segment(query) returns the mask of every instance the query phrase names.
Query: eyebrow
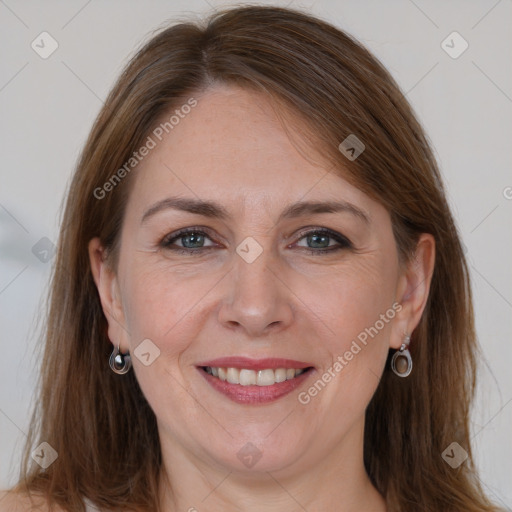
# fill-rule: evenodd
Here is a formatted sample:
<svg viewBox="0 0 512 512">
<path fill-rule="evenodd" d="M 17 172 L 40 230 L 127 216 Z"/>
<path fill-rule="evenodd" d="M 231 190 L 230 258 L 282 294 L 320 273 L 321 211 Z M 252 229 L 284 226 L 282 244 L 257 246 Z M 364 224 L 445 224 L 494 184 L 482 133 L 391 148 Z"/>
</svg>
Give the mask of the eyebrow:
<svg viewBox="0 0 512 512">
<path fill-rule="evenodd" d="M 169 209 L 179 210 L 206 217 L 224 220 L 231 218 L 229 212 L 221 205 L 213 201 L 205 201 L 193 198 L 173 197 L 169 197 L 159 201 L 146 210 L 141 219 L 141 224 L 143 224 L 151 217 L 159 212 Z M 303 201 L 294 203 L 288 206 L 280 215 L 278 221 L 302 216 L 327 213 L 347 212 L 358 218 L 367 224 L 370 224 L 370 218 L 365 212 L 349 202 L 337 200 L 339 201 Z"/>
</svg>

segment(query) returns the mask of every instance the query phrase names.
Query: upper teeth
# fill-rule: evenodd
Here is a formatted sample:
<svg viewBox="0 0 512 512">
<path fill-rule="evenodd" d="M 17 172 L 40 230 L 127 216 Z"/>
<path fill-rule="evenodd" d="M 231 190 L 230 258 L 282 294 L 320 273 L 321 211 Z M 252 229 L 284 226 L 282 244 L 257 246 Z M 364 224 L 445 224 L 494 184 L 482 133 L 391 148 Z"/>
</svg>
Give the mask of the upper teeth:
<svg viewBox="0 0 512 512">
<path fill-rule="evenodd" d="M 258 370 L 258 371 L 247 369 L 212 367 L 206 366 L 206 372 L 218 378 L 223 381 L 227 381 L 232 384 L 239 384 L 245 386 L 251 385 L 266 386 L 292 379 L 305 371 L 304 369 L 287 369 L 283 368 Z"/>
</svg>

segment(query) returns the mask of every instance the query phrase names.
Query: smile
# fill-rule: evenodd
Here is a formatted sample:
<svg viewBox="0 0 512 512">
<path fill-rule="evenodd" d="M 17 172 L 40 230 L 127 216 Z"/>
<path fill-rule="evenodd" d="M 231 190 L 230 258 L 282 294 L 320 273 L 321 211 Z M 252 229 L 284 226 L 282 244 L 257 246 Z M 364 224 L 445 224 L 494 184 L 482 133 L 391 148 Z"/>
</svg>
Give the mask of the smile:
<svg viewBox="0 0 512 512">
<path fill-rule="evenodd" d="M 254 359 L 243 357 L 229 357 L 202 362 L 196 366 L 202 376 L 213 390 L 220 393 L 236 403 L 254 405 L 275 401 L 289 394 L 298 387 L 315 372 L 315 368 L 308 363 L 286 359 L 269 358 L 265 359 Z"/>
<path fill-rule="evenodd" d="M 248 386 L 252 385 L 261 386 L 269 386 L 289 380 L 293 379 L 307 370 L 301 369 L 286 368 L 254 370 L 250 369 L 229 367 L 228 368 L 207 366 L 203 368 L 205 372 L 223 381 L 226 381 L 231 384 L 238 384 L 242 386 Z"/>
</svg>

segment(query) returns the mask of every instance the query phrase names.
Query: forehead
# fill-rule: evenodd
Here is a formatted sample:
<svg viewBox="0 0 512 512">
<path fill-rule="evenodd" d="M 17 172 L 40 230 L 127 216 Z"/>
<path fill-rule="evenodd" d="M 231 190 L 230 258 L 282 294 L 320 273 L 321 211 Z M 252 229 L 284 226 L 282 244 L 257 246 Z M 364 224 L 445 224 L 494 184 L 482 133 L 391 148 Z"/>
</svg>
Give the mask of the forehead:
<svg viewBox="0 0 512 512">
<path fill-rule="evenodd" d="M 370 199 L 358 189 L 342 178 L 322 156 L 320 150 L 305 142 L 301 134 L 303 127 L 298 119 L 288 118 L 284 124 L 267 98 L 253 91 L 221 85 L 194 96 L 197 105 L 180 116 L 179 121 L 162 138 L 138 166 L 130 202 L 141 208 L 149 202 L 162 199 L 167 195 L 183 195 L 187 197 L 210 198 L 234 208 L 239 204 L 261 208 L 284 207 L 286 203 L 303 199 L 345 199 L 370 208 Z M 162 117 L 163 122 L 167 121 L 174 110 Z"/>
</svg>

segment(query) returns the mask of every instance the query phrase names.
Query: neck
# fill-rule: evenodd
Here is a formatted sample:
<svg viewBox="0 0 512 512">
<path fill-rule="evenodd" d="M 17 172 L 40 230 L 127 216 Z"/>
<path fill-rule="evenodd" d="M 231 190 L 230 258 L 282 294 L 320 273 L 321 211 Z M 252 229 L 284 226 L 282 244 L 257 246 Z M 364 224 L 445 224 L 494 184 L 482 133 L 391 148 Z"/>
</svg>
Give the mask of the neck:
<svg viewBox="0 0 512 512">
<path fill-rule="evenodd" d="M 240 511 L 242 506 L 245 512 L 281 512 L 285 510 L 291 512 L 312 511 L 360 512 L 386 512 L 385 501 L 371 483 L 364 468 L 362 447 L 364 422 L 353 427 L 335 449 L 319 458 L 311 457 L 308 463 L 305 458 L 277 471 L 254 471 L 242 472 L 234 469 L 205 463 L 205 458 L 189 451 L 169 436 L 160 435 L 163 461 L 160 483 L 160 502 L 162 512 L 221 510 L 228 512 Z"/>
</svg>

